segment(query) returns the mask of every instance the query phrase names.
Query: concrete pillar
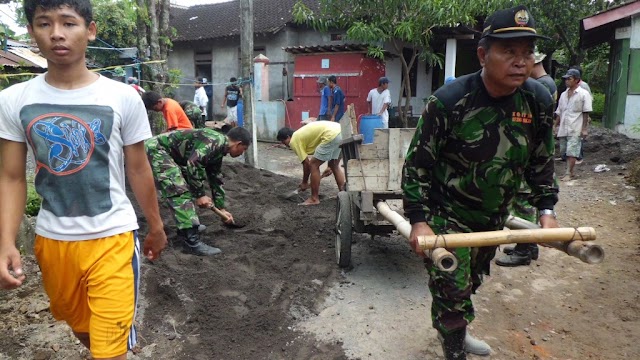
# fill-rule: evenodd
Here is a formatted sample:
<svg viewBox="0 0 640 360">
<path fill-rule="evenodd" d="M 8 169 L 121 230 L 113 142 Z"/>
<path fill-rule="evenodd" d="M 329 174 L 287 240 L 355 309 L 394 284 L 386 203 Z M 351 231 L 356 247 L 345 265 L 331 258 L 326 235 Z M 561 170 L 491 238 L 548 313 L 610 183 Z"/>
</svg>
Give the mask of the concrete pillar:
<svg viewBox="0 0 640 360">
<path fill-rule="evenodd" d="M 269 72 L 267 67 L 269 63 L 269 59 L 265 56 L 261 54 L 254 58 L 254 81 L 255 101 L 269 101 Z"/>
<path fill-rule="evenodd" d="M 457 39 L 454 38 L 446 39 L 445 69 L 445 79 L 451 76 L 455 77 L 456 60 L 457 48 Z"/>
</svg>

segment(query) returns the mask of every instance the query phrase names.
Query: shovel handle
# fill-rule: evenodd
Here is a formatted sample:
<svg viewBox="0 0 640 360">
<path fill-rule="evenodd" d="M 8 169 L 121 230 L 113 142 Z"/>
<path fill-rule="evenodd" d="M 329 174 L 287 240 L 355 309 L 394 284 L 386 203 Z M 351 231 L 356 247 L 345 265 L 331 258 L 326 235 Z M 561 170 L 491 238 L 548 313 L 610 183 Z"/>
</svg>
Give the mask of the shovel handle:
<svg viewBox="0 0 640 360">
<path fill-rule="evenodd" d="M 208 207 L 221 218 L 225 223 L 229 222 L 229 219 L 226 214 L 222 213 L 222 211 L 214 206 L 215 205 L 211 205 Z"/>
</svg>

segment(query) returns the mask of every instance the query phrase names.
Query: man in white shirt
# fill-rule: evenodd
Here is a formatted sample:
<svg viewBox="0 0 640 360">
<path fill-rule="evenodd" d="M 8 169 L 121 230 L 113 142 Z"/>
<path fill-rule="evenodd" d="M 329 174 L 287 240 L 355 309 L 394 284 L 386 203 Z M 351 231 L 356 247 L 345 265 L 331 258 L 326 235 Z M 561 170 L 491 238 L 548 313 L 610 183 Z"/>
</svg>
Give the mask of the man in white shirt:
<svg viewBox="0 0 640 360">
<path fill-rule="evenodd" d="M 569 69 L 563 77 L 567 88 L 561 95 L 555 115 L 555 122 L 554 127 L 557 128 L 557 135 L 560 140 L 560 153 L 566 153 L 567 159 L 567 169 L 566 174 L 561 180 L 566 181 L 575 178 L 574 168 L 576 163 L 576 158 L 580 156 L 581 143 L 582 139 L 587 136 L 587 131 L 589 120 L 589 114 L 592 110 L 592 102 L 591 95 L 583 88 L 578 85 L 581 79 L 579 70 L 574 69 Z"/>
<path fill-rule="evenodd" d="M 390 92 L 388 89 L 389 80 L 385 77 L 381 77 L 379 80 L 379 84 L 377 88 L 372 89 L 369 93 L 367 98 L 367 102 L 371 105 L 371 113 L 374 115 L 381 115 L 383 123 L 383 128 L 389 128 L 389 118 L 388 109 L 391 104 Z"/>
<path fill-rule="evenodd" d="M 203 119 L 206 120 L 207 118 L 207 112 L 208 98 L 204 86 L 208 80 L 205 78 L 199 78 L 196 83 L 195 86 L 196 89 L 194 97 L 194 102 L 201 110 Z"/>
</svg>

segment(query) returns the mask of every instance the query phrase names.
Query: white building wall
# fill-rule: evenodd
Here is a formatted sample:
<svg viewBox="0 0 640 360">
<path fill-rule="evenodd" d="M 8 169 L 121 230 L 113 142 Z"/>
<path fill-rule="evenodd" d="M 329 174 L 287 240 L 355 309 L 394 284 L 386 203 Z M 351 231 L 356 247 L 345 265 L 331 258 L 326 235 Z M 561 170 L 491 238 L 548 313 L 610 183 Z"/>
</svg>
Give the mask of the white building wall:
<svg viewBox="0 0 640 360">
<path fill-rule="evenodd" d="M 640 16 L 635 16 L 632 18 L 631 25 L 631 31 L 630 48 L 633 49 L 640 49 Z"/>
<path fill-rule="evenodd" d="M 640 129 L 640 95 L 627 95 L 625 110 L 625 120 L 623 125 L 618 125 L 617 131 L 623 133 L 632 138 L 640 139 L 640 131 L 636 130 L 634 132 L 634 126 Z"/>
<path fill-rule="evenodd" d="M 640 131 L 631 129 L 635 126 L 640 128 L 640 95 L 627 95 L 625 110 L 625 117 L 622 129 L 618 129 L 618 131 L 624 133 L 628 136 L 634 138 L 640 138 Z M 634 50 L 640 49 L 640 16 L 634 16 L 631 21 L 630 50 Z"/>
</svg>

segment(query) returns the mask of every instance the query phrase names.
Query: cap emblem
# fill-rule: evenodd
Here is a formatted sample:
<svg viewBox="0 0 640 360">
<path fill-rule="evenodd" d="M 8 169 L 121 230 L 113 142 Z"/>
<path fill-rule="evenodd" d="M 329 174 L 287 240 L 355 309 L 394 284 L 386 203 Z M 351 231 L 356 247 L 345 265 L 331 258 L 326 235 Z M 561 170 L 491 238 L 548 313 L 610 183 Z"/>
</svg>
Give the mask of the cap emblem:
<svg viewBox="0 0 640 360">
<path fill-rule="evenodd" d="M 520 26 L 526 26 L 528 23 L 530 18 L 528 12 L 525 10 L 521 10 L 515 13 L 515 22 Z"/>
</svg>

